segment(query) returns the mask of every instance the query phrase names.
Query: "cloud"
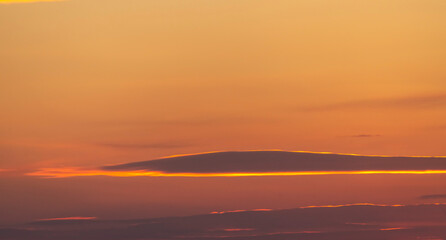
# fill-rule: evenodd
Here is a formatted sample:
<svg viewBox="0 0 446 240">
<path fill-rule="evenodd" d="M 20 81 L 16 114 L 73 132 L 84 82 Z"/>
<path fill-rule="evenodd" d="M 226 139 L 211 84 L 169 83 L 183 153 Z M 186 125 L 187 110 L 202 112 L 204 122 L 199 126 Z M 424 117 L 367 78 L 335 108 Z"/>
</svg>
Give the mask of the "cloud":
<svg viewBox="0 0 446 240">
<path fill-rule="evenodd" d="M 363 138 L 378 137 L 382 135 L 372 134 L 359 134 L 357 135 L 351 135 L 350 137 L 359 138 Z"/>
<path fill-rule="evenodd" d="M 10 173 L 16 171 L 12 169 L 0 169 L 0 176 L 3 175 L 8 175 Z"/>
<path fill-rule="evenodd" d="M 95 169 L 63 168 L 52 168 L 44 169 L 28 174 L 33 176 L 54 177 L 95 176 L 105 176 L 126 177 L 141 176 L 164 177 L 231 177 L 254 176 L 278 176 L 311 175 L 350 174 L 446 174 L 446 157 L 402 157 L 380 156 L 366 156 L 362 155 L 304 152 L 293 152 L 274 150 L 268 151 L 247 151 L 215 152 L 186 155 L 179 155 L 146 161 L 106 166 Z"/>
<path fill-rule="evenodd" d="M 304 108 L 301 110 L 308 111 L 322 111 L 345 110 L 355 110 L 362 109 L 366 110 L 371 109 L 392 109 L 396 108 L 411 109 L 439 108 L 446 108 L 446 94 L 436 94 L 434 95 L 430 95 L 414 96 L 395 98 L 372 99 L 352 101 L 340 103 L 324 105 L 312 107 Z"/>
<path fill-rule="evenodd" d="M 0 0 L 0 4 L 8 4 L 25 3 L 29 3 L 46 2 L 60 2 L 65 0 Z"/>
<path fill-rule="evenodd" d="M 54 240 L 58 239 L 71 240 L 77 239 L 90 240 L 180 239 L 189 240 L 215 240 L 224 238 L 230 240 L 280 240 L 289 239 L 332 240 L 361 239 L 365 240 L 388 239 L 403 239 L 407 240 L 426 239 L 444 239 L 446 235 L 444 216 L 446 205 L 440 204 L 413 205 L 403 206 L 366 204 L 352 204 L 348 205 L 325 206 L 266 211 L 240 211 L 217 214 L 209 214 L 181 217 L 173 217 L 133 220 L 97 220 L 84 222 L 68 221 L 51 221 L 45 222 L 39 221 L 8 228 L 0 228 L 0 239 L 19 240 Z"/>
<path fill-rule="evenodd" d="M 51 218 L 43 219 L 39 219 L 39 221 L 65 221 L 82 220 L 92 220 L 97 218 L 95 217 L 64 217 L 60 218 Z"/>
<path fill-rule="evenodd" d="M 446 194 L 434 194 L 430 195 L 423 195 L 418 198 L 420 199 L 428 200 L 435 199 L 446 199 Z"/>
<path fill-rule="evenodd" d="M 182 143 L 184 144 L 178 143 L 171 143 L 165 142 L 167 143 L 160 142 L 162 143 L 153 143 L 143 144 L 135 143 L 131 144 L 125 143 L 105 143 L 97 144 L 97 145 L 105 147 L 120 149 L 166 149 L 181 148 L 191 146 L 190 144 Z"/>
<path fill-rule="evenodd" d="M 303 152 L 273 151 L 233 151 L 231 152 L 215 152 L 199 154 L 175 156 L 147 161 L 137 162 L 103 167 L 102 170 L 135 170 L 158 171 L 172 173 L 228 173 L 279 172 L 301 172 L 324 171 L 395 171 L 404 170 L 408 171 L 431 170 L 446 170 L 446 157 L 400 157 L 378 156 L 367 156 L 343 154 Z"/>
<path fill-rule="evenodd" d="M 223 230 L 228 232 L 239 231 L 251 231 L 256 230 L 252 228 L 240 229 L 234 228 L 236 229 L 223 229 Z"/>
</svg>

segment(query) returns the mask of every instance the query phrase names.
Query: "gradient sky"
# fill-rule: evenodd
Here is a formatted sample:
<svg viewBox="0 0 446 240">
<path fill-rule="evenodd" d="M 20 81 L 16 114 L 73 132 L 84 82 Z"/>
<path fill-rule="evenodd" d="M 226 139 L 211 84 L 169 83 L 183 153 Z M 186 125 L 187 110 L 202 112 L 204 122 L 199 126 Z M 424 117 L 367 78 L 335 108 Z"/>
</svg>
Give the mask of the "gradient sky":
<svg viewBox="0 0 446 240">
<path fill-rule="evenodd" d="M 97 217 L 101 219 L 122 219 L 201 214 L 217 211 L 264 208 L 279 209 L 305 206 L 359 203 L 408 204 L 443 202 L 446 186 L 446 174 L 418 175 L 263 176 L 240 178 L 163 178 L 151 177 L 117 178 L 102 176 L 66 178 L 48 178 L 26 175 L 44 169 L 97 169 L 104 166 L 151 160 L 172 155 L 209 152 L 278 149 L 284 150 L 398 156 L 446 156 L 446 2 L 442 0 L 143 0 L 122 1 L 108 0 L 23 1 L 0 0 L 0 165 L 0 224 L 20 223 L 42 219 L 73 217 Z"/>
<path fill-rule="evenodd" d="M 4 155 L 0 168 L 66 162 L 82 166 L 96 160 L 106 163 L 147 159 L 174 154 L 222 150 L 278 149 L 397 155 L 445 155 L 443 141 L 446 133 L 446 92 L 445 3 L 439 0 L 341 1 L 231 1 L 171 1 L 136 0 L 128 2 L 119 1 L 74 0 L 61 2 L 0 5 L 0 31 L 5 33 L 0 44 L 1 149 Z"/>
</svg>

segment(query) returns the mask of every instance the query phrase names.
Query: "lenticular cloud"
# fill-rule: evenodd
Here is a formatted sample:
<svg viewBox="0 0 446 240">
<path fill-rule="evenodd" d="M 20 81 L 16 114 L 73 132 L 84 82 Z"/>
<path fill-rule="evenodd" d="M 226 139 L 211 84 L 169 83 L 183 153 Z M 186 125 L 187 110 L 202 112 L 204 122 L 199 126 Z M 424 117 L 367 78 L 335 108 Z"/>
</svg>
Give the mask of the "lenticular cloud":
<svg viewBox="0 0 446 240">
<path fill-rule="evenodd" d="M 272 172 L 309 172 L 332 171 L 415 171 L 446 170 L 446 157 L 400 157 L 378 156 L 367 156 L 343 154 L 300 152 L 274 151 L 234 151 L 232 152 L 217 152 L 200 154 L 176 156 L 146 161 L 129 163 L 103 167 L 102 170 L 113 171 L 128 171 L 133 170 L 156 171 L 168 173 L 252 173 L 261 172 L 265 173 Z"/>
</svg>

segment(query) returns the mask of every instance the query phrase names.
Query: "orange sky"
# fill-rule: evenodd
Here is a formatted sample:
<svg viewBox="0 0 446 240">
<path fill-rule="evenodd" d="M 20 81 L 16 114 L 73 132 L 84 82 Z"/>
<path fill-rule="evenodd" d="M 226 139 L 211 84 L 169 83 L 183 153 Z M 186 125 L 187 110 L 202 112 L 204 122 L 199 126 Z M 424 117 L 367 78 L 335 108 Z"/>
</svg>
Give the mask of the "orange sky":
<svg viewBox="0 0 446 240">
<path fill-rule="evenodd" d="M 78 165 L 88 165 L 92 160 L 108 163 L 150 159 L 156 157 L 180 153 L 191 153 L 216 150 L 278 149 L 397 155 L 444 155 L 446 91 L 445 69 L 441 63 L 445 62 L 445 7 L 442 1 L 393 0 L 389 1 L 251 1 L 119 1 L 74 0 L 61 2 L 5 5 L 0 7 L 0 31 L 5 32 L 0 49 L 1 106 L 0 141 L 5 157 L 0 163 L 0 167 L 67 162 Z"/>
<path fill-rule="evenodd" d="M 279 176 L 236 179 L 140 178 L 128 179 L 100 177 L 45 179 L 24 175 L 42 168 L 61 169 L 75 167 L 89 169 L 106 165 L 149 160 L 171 155 L 214 151 L 275 149 L 376 155 L 445 156 L 446 120 L 446 5 L 443 0 L 186 0 L 123 0 L 0 1 L 0 173 L 0 189 L 9 197 L 0 199 L 0 209 L 11 215 L 14 221 L 85 216 L 110 218 L 179 215 L 238 209 L 273 208 L 290 208 L 294 206 L 366 202 L 419 204 L 419 195 L 443 193 L 445 175 L 413 176 Z M 52 202 L 55 210 L 36 208 L 47 202 Z M 10 212 L 20 206 L 25 210 L 19 213 Z M 71 209 L 65 209 L 65 204 L 73 204 Z"/>
</svg>

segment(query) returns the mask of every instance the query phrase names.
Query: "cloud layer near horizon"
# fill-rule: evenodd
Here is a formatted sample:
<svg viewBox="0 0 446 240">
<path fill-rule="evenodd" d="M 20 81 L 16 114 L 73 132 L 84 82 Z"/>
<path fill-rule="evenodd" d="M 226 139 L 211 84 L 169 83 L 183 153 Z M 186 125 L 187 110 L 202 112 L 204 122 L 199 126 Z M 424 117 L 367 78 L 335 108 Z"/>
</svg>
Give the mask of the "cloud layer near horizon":
<svg viewBox="0 0 446 240">
<path fill-rule="evenodd" d="M 120 220 L 112 221 L 92 219 L 88 220 L 57 220 L 41 221 L 5 228 L 0 228 L 0 239 L 23 240 L 29 239 L 36 240 L 76 239 L 93 240 L 111 239 L 116 240 L 157 239 L 214 240 L 223 238 L 233 240 L 281 240 L 289 239 L 338 240 L 361 239 L 365 240 L 388 239 L 404 239 L 408 240 L 431 239 L 442 239 L 446 236 L 444 212 L 446 211 L 446 206 L 442 204 L 418 205 L 403 206 L 397 205 L 356 204 L 352 205 L 309 207 L 281 210 L 263 211 L 236 211 L 218 214 L 209 214 L 181 217 L 173 217 L 137 220 Z"/>
</svg>

